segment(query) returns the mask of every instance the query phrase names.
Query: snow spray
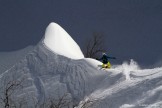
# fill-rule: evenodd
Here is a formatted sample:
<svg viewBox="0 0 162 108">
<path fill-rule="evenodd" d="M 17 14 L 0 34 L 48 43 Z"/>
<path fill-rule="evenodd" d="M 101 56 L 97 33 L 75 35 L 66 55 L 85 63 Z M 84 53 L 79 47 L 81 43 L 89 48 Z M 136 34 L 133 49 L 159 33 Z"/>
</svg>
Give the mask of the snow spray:
<svg viewBox="0 0 162 108">
<path fill-rule="evenodd" d="M 132 59 L 131 58 L 130 63 L 126 62 L 125 61 L 122 65 L 122 71 L 126 77 L 126 80 L 130 80 L 130 72 L 133 71 L 138 70 L 139 69 L 139 65 L 136 63 L 138 62 L 136 62 Z"/>
</svg>

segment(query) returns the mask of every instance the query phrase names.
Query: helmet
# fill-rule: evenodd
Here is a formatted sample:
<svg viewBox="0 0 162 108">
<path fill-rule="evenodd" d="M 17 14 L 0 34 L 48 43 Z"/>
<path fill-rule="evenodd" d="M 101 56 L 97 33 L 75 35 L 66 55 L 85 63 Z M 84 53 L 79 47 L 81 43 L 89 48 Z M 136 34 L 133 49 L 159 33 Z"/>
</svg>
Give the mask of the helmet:
<svg viewBox="0 0 162 108">
<path fill-rule="evenodd" d="M 106 55 L 106 53 L 104 52 L 102 52 L 102 55 Z"/>
</svg>

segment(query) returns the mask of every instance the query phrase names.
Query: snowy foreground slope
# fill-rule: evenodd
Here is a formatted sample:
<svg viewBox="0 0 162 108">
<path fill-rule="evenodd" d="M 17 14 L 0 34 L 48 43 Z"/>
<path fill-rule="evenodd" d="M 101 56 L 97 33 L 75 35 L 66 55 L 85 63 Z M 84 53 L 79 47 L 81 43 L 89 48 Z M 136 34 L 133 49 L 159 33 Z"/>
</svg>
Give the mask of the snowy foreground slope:
<svg viewBox="0 0 162 108">
<path fill-rule="evenodd" d="M 5 89 L 5 85 L 10 81 L 14 80 L 18 80 L 22 81 L 23 89 L 15 91 L 12 97 L 17 102 L 24 100 L 26 100 L 27 106 L 23 106 L 30 108 L 34 107 L 36 101 L 42 103 L 46 100 L 50 98 L 56 99 L 59 98 L 65 94 L 67 94 L 67 98 L 71 100 L 72 102 L 70 107 L 74 106 L 77 108 L 84 108 L 83 105 L 87 101 L 92 101 L 90 107 L 93 108 L 162 108 L 162 67 L 151 69 L 140 69 L 137 64 L 137 63 L 132 60 L 128 63 L 124 63 L 121 65 L 117 65 L 112 68 L 113 69 L 105 70 L 100 69 L 102 63 L 93 59 L 88 58 L 84 58 L 84 57 L 79 47 L 73 39 L 58 24 L 52 23 L 47 27 L 45 35 L 44 40 L 37 45 L 30 53 L 27 53 L 25 57 L 18 62 L 11 68 L 3 72 L 0 76 L 0 85 L 1 95 L 3 95 L 3 90 Z"/>
</svg>

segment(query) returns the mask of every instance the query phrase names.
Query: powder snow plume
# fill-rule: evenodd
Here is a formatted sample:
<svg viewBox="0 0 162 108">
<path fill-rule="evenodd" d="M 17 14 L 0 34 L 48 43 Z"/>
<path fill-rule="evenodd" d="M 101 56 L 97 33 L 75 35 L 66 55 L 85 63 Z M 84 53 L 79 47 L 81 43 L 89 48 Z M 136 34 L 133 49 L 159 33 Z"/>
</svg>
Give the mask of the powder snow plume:
<svg viewBox="0 0 162 108">
<path fill-rule="evenodd" d="M 130 62 L 125 62 L 121 65 L 116 67 L 115 69 L 120 70 L 122 73 L 123 71 L 124 76 L 125 74 L 126 80 L 130 80 L 130 74 L 133 70 L 134 71 L 140 70 L 140 68 L 137 62 L 132 59 L 131 58 Z"/>
</svg>

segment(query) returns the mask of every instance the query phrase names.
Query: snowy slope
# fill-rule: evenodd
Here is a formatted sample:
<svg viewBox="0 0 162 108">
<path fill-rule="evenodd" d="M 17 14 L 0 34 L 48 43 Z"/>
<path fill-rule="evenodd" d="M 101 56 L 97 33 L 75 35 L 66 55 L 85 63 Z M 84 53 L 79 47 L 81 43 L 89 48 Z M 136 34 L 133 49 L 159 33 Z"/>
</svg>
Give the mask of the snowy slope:
<svg viewBox="0 0 162 108">
<path fill-rule="evenodd" d="M 24 58 L 26 54 L 32 50 L 33 50 L 33 46 L 29 46 L 25 48 L 18 51 L 10 52 L 0 52 L 0 73 L 1 73 L 10 68 L 14 65 L 19 61 Z"/>
<path fill-rule="evenodd" d="M 43 43 L 42 45 L 37 46 L 35 50 L 27 55 L 27 56 L 18 63 L 13 67 L 2 74 L 0 76 L 0 84 L 1 88 L 5 83 L 13 79 L 21 79 L 25 78 L 25 80 L 23 83 L 24 88 L 22 93 L 18 94 L 15 98 L 21 97 L 22 98 L 28 96 L 28 100 L 30 100 L 30 98 L 34 96 L 40 102 L 51 97 L 59 97 L 64 94 L 67 93 L 72 100 L 75 100 L 75 104 L 79 102 L 80 100 L 84 98 L 85 95 L 88 95 L 96 88 L 95 83 L 100 81 L 105 78 L 104 72 L 102 73 L 98 73 L 98 71 L 88 63 L 84 60 L 73 60 L 60 55 L 57 55 L 53 53 L 44 47 Z M 30 101 L 29 104 L 31 104 Z"/>
<path fill-rule="evenodd" d="M 72 100 L 72 104 L 76 106 L 75 108 L 83 108 L 82 106 L 87 100 L 92 100 L 90 108 L 161 108 L 162 104 L 162 67 L 151 69 L 140 69 L 137 63 L 132 60 L 128 63 L 124 62 L 123 64 L 114 66 L 112 69 L 105 70 L 101 68 L 102 63 L 96 60 L 89 58 L 84 58 L 84 57 L 79 47 L 71 37 L 58 24 L 52 23 L 47 27 L 44 40 L 39 43 L 35 48 L 22 59 L 11 68 L 0 74 L 0 96 L 2 95 L 4 86 L 8 82 L 14 80 L 23 80 L 22 82 L 23 88 L 22 88 L 14 93 L 13 98 L 15 100 L 18 102 L 23 99 L 25 99 L 29 108 L 34 108 L 34 102 L 37 101 L 41 103 L 50 98 L 58 98 L 64 95 L 64 94 L 68 94 L 68 99 Z"/>
<path fill-rule="evenodd" d="M 98 88 L 82 101 L 86 101 L 89 98 L 95 99 L 99 99 L 101 101 L 97 103 L 94 106 L 98 108 L 145 108 L 143 107 L 150 108 L 161 108 L 162 106 L 162 67 L 158 68 L 150 69 L 145 69 L 131 68 L 134 67 L 139 67 L 132 61 L 128 64 L 122 63 L 124 64 L 113 69 L 108 70 L 104 70 L 110 73 L 111 73 L 102 83 Z M 79 106 L 76 108 L 80 108 Z"/>
</svg>

